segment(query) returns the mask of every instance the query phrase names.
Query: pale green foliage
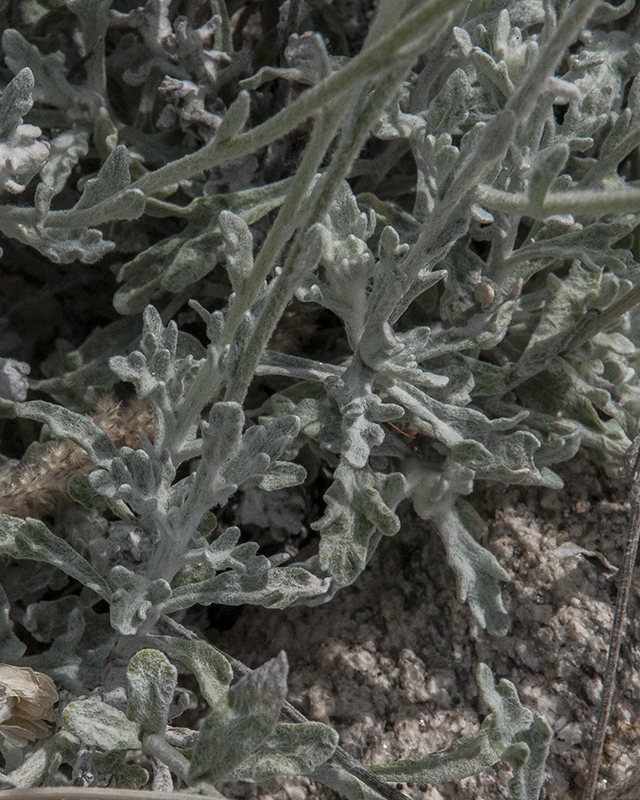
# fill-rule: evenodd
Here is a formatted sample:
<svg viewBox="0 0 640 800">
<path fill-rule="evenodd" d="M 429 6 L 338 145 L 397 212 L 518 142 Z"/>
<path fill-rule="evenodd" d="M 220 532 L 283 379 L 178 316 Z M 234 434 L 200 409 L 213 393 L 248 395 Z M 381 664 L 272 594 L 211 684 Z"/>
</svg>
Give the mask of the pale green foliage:
<svg viewBox="0 0 640 800">
<path fill-rule="evenodd" d="M 44 166 L 49 154 L 49 149 L 46 143 L 38 140 L 42 132 L 37 126 L 23 124 L 23 118 L 32 107 L 33 73 L 27 68 L 20 71 L 5 89 L 0 100 L 0 174 L 0 186 L 2 190 L 17 193 L 24 191 L 26 185 L 37 172 Z"/>
<path fill-rule="evenodd" d="M 472 775 L 502 759 L 514 768 L 514 776 L 509 783 L 513 797 L 517 800 L 532 800 L 538 797 L 543 779 L 544 760 L 551 734 L 550 730 L 544 721 L 522 706 L 512 682 L 502 679 L 496 687 L 490 669 L 484 664 L 480 664 L 477 671 L 477 680 L 483 698 L 492 711 L 486 718 L 477 734 L 459 740 L 445 751 L 434 755 L 401 761 L 371 768 L 374 773 L 392 780 L 435 782 L 460 779 Z"/>
<path fill-rule="evenodd" d="M 491 634 L 508 635 L 509 619 L 500 590 L 510 573 L 483 545 L 484 527 L 470 499 L 475 479 L 562 488 L 553 466 L 574 456 L 581 446 L 598 462 L 626 452 L 640 411 L 637 234 L 640 127 L 640 46 L 611 23 L 630 9 L 590 0 L 513 2 L 383 2 L 360 54 L 331 55 L 324 40 L 335 28 L 282 38 L 309 23 L 285 5 L 271 64 L 251 75 L 246 51 L 235 52 L 226 3 L 216 0 L 205 11 L 157 0 L 124 11 L 105 0 L 67 0 L 67 49 L 44 53 L 19 30 L 5 29 L 1 52 L 12 75 L 0 99 L 0 185 L 26 200 L 0 206 L 0 232 L 22 252 L 61 265 L 107 263 L 121 285 L 106 298 L 121 318 L 97 308 L 105 290 L 96 280 L 96 311 L 106 323 L 77 345 L 59 340 L 28 385 L 57 401 L 23 400 L 29 365 L 3 320 L 0 333 L 22 378 L 0 402 L 0 415 L 46 423 L 23 462 L 48 456 L 50 438 L 74 441 L 92 462 L 69 477 L 74 513 L 52 532 L 41 520 L 0 515 L 0 551 L 10 557 L 13 588 L 23 559 L 47 564 L 61 597 L 44 601 L 42 585 L 30 590 L 28 604 L 0 587 L 0 659 L 46 671 L 58 682 L 68 703 L 50 740 L 7 753 L 2 786 L 66 785 L 60 764 L 71 764 L 75 781 L 139 789 L 149 778 L 148 770 L 125 762 L 126 749 L 144 750 L 156 789 L 188 789 L 219 798 L 214 781 L 305 774 L 359 800 L 381 796 L 335 761 L 338 733 L 323 723 L 278 721 L 285 706 L 288 665 L 284 653 L 234 683 L 226 657 L 205 641 L 160 634 L 167 615 L 199 605 L 318 606 L 358 579 L 382 539 L 400 531 L 397 507 L 405 499 L 441 536 L 460 600 Z M 477 681 L 491 712 L 477 732 L 440 753 L 371 768 L 379 776 L 394 780 L 443 781 L 470 776 L 502 759 L 514 769 L 509 787 L 515 800 L 537 800 L 550 736 L 547 725 L 520 704 L 515 688 L 480 665 Z M 319 538 L 317 554 L 288 567 L 285 548 L 268 557 L 229 520 L 237 492 L 312 492 L 320 469 L 331 477 L 321 517 L 306 523 Z M 89 413 L 121 381 L 151 407 L 153 436 L 138 430 L 134 445 L 116 444 Z M 170 724 L 194 702 L 178 681 L 185 670 L 194 676 L 209 710 L 198 731 Z M 302 332 L 310 320 L 335 326 L 337 348 L 279 337 L 288 318 Z M 27 655 L 11 620 L 18 619 L 42 649 Z M 147 237 L 142 246 L 127 246 L 125 220 Z M 256 378 L 267 388 L 267 402 L 253 403 Z M 64 55 L 77 48 L 81 81 Z M 211 511 L 228 516 L 219 532 Z M 289 81 L 308 87 L 295 99 Z"/>
<path fill-rule="evenodd" d="M 140 747 L 140 726 L 134 722 L 129 721 L 123 713 L 111 705 L 102 702 L 96 699 L 88 699 L 69 703 L 66 707 L 63 716 L 65 727 L 82 741 L 89 745 L 94 745 L 106 751 L 121 750 Z"/>
</svg>

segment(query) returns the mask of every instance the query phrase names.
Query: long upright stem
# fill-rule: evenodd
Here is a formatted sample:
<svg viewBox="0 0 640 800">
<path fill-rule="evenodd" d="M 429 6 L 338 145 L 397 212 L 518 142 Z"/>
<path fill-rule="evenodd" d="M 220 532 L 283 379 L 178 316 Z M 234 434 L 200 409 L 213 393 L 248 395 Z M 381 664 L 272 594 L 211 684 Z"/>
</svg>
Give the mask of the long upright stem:
<svg viewBox="0 0 640 800">
<path fill-rule="evenodd" d="M 299 207 L 339 126 L 340 118 L 334 109 L 328 109 L 315 129 L 285 201 L 256 259 L 251 273 L 228 313 L 223 334 L 225 343 L 230 344 L 236 333 L 242 316 L 253 303 L 268 273 L 295 227 L 294 220 L 299 219 Z M 219 392 L 221 377 L 217 365 L 207 362 L 203 366 L 190 387 L 178 416 L 176 427 L 176 442 L 181 446 L 193 421 L 193 410 L 202 408 L 213 395 L 214 388 Z M 344 110 L 341 102 L 338 106 L 338 112 Z"/>
<path fill-rule="evenodd" d="M 302 232 L 317 220 L 326 212 L 339 182 L 343 180 L 362 145 L 375 119 L 401 81 L 423 43 L 423 39 L 416 39 L 411 47 L 407 46 L 387 64 L 386 74 L 370 97 L 364 102 L 362 111 L 353 117 L 354 125 L 350 139 L 339 146 L 325 175 L 320 193 L 311 206 L 304 208 L 303 200 L 326 152 L 340 125 L 348 104 L 353 102 L 353 90 L 349 98 L 341 95 L 328 104 L 308 146 L 283 206 L 256 260 L 252 271 L 243 290 L 238 294 L 225 322 L 224 342 L 229 345 L 236 334 L 242 315 L 249 309 L 288 238 L 296 227 Z M 227 389 L 226 400 L 242 401 L 253 373 L 249 374 L 249 368 L 255 370 L 267 341 L 296 286 L 289 286 L 288 276 L 293 274 L 301 240 L 299 236 L 290 253 L 279 280 L 278 292 L 274 292 L 258 326 L 245 349 L 246 357 L 234 372 L 230 385 Z M 202 407 L 212 396 L 212 383 L 220 388 L 205 365 L 194 381 L 185 400 L 177 425 L 177 441 L 187 433 L 192 410 L 196 405 Z M 389 63 L 394 65 L 393 73 L 389 72 Z M 366 89 L 361 85 L 360 94 Z"/>
<path fill-rule="evenodd" d="M 476 148 L 465 158 L 447 191 L 426 222 L 415 246 L 411 250 L 403 265 L 408 279 L 415 276 L 424 263 L 424 253 L 438 253 L 438 245 L 446 230 L 460 212 L 460 203 L 472 201 L 474 190 L 494 165 L 502 160 L 518 124 L 523 122 L 535 105 L 540 94 L 545 91 L 546 80 L 553 75 L 558 64 L 568 48 L 580 33 L 600 0 L 576 0 L 568 8 L 550 39 L 541 50 L 531 70 L 510 98 L 503 110 L 497 114 L 487 126 Z"/>
<path fill-rule="evenodd" d="M 225 326 L 224 339 L 225 343 L 230 343 L 236 332 L 239 318 L 254 302 L 264 281 L 273 267 L 284 246 L 296 228 L 306 228 L 308 223 L 304 201 L 329 147 L 337 132 L 347 104 L 342 97 L 339 102 L 325 110 L 316 121 L 313 132 L 286 198 L 254 263 L 253 268 L 228 315 Z"/>
<path fill-rule="evenodd" d="M 331 164 L 322 179 L 321 188 L 305 215 L 305 225 L 300 227 L 282 272 L 272 290 L 266 305 L 244 350 L 244 362 L 231 378 L 225 399 L 241 402 L 244 398 L 271 334 L 300 281 L 297 266 L 302 247 L 302 236 L 309 225 L 321 219 L 328 209 L 339 184 L 347 174 L 381 108 L 385 107 L 410 67 L 410 60 L 405 61 L 395 63 L 393 72 L 389 72 L 370 95 L 359 98 L 362 107 L 353 114 L 350 121 L 343 130 L 340 142 L 333 156 Z M 329 112 L 339 117 L 343 115 L 346 105 L 345 100 Z"/>
<path fill-rule="evenodd" d="M 426 31 L 432 23 L 456 5 L 460 0 L 433 0 L 427 3 L 422 2 L 417 10 L 402 20 L 398 26 L 376 42 L 374 46 L 362 52 L 344 67 L 320 83 L 304 92 L 299 98 L 266 122 L 235 138 L 219 143 L 214 140 L 197 152 L 186 156 L 140 178 L 131 187 L 141 189 L 147 194 L 152 194 L 166 186 L 184 179 L 231 159 L 253 152 L 284 136 L 321 109 L 345 94 L 353 95 L 363 83 L 375 78 L 378 73 L 420 43 Z"/>
<path fill-rule="evenodd" d="M 303 236 L 313 223 L 318 222 L 328 209 L 340 182 L 344 179 L 375 121 L 392 97 L 418 53 L 425 46 L 424 35 L 408 38 L 379 70 L 378 85 L 371 92 L 367 74 L 352 83 L 350 96 L 342 93 L 328 101 L 316 118 L 312 136 L 285 200 L 245 282 L 239 289 L 225 316 L 221 345 L 232 347 L 224 367 L 210 356 L 194 379 L 178 410 L 173 442 L 175 448 L 181 449 L 197 412 L 227 384 L 225 400 L 242 403 L 270 337 L 301 279 Z M 272 282 L 265 302 L 246 341 L 238 342 L 241 320 L 254 304 L 274 263 L 296 228 L 298 232 L 279 276 Z M 317 192 L 309 194 L 313 181 L 330 146 L 341 126 L 343 130 L 329 167 L 323 176 Z M 189 540 L 190 532 L 186 529 L 180 542 L 172 540 L 164 545 L 171 551 L 172 563 L 178 563 L 178 553 Z M 158 566 L 167 561 L 166 554 L 158 551 L 149 571 L 150 577 L 167 576 Z M 436 0 L 426 8 L 430 13 L 425 16 L 423 9 L 418 12 L 419 18 L 430 19 L 433 11 L 443 0 Z M 350 103 L 354 111 L 346 115 Z M 367 53 L 378 52 L 373 46 Z M 402 22 L 397 30 L 405 29 Z"/>
</svg>

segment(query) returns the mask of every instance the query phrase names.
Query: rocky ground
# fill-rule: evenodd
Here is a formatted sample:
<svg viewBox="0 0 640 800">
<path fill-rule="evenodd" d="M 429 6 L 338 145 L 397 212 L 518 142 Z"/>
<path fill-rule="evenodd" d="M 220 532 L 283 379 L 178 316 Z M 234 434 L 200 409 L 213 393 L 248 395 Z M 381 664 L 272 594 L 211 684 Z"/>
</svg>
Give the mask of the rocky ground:
<svg viewBox="0 0 640 800">
<path fill-rule="evenodd" d="M 436 532 L 404 508 L 401 533 L 383 541 L 372 563 L 358 581 L 325 606 L 277 611 L 245 606 L 233 628 L 223 633 L 210 632 L 216 644 L 254 668 L 284 649 L 290 661 L 289 700 L 310 718 L 332 724 L 339 732 L 342 747 L 367 765 L 433 752 L 476 729 L 487 713 L 473 677 L 479 661 L 489 664 L 496 678 L 507 678 L 516 685 L 523 703 L 546 719 L 554 733 L 542 799 L 569 800 L 580 797 L 602 684 L 617 583 L 606 563 L 621 564 L 629 515 L 628 484 L 621 472 L 597 467 L 580 456 L 558 470 L 567 483 L 563 491 L 518 487 L 478 486 L 472 501 L 488 523 L 484 544 L 497 556 L 513 578 L 503 591 L 513 626 L 508 636 L 498 639 L 477 626 L 467 606 L 457 601 L 453 576 Z M 640 796 L 635 770 L 640 752 L 640 641 L 639 589 L 633 589 L 617 687 L 599 787 L 605 800 L 629 800 Z M 456 783 L 401 787 L 406 796 L 428 800 L 507 798 L 508 766 L 500 764 L 479 776 Z M 279 800 L 334 797 L 332 792 L 305 779 L 279 780 L 260 785 L 221 786 L 228 797 L 245 800 L 270 797 Z M 599 556 L 571 555 L 571 542 Z"/>
</svg>

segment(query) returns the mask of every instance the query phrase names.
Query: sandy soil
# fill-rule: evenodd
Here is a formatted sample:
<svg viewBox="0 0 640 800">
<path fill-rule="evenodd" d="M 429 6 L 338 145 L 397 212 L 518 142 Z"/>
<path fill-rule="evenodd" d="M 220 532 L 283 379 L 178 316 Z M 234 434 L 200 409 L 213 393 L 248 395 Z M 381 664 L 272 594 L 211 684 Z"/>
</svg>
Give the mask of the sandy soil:
<svg viewBox="0 0 640 800">
<path fill-rule="evenodd" d="M 542 799 L 577 800 L 581 793 L 602 684 L 617 581 L 598 558 L 575 555 L 564 557 L 553 551 L 569 542 L 600 554 L 614 565 L 620 565 L 626 537 L 628 484 L 619 470 L 597 467 L 580 456 L 558 470 L 567 483 L 564 491 L 478 485 L 472 500 L 488 524 L 484 543 L 500 560 L 513 578 L 503 591 L 513 626 L 506 638 L 496 638 L 477 626 L 467 606 L 457 602 L 453 577 L 437 533 L 402 507 L 403 527 L 397 536 L 383 541 L 372 563 L 358 581 L 325 606 L 277 611 L 246 607 L 231 630 L 215 635 L 216 644 L 254 668 L 284 649 L 290 660 L 289 700 L 311 719 L 329 723 L 339 730 L 342 747 L 368 765 L 435 751 L 475 730 L 487 713 L 473 678 L 478 661 L 488 663 L 497 679 L 505 677 L 515 683 L 523 703 L 546 719 L 554 733 Z M 640 751 L 640 635 L 639 596 L 637 587 L 632 593 L 615 700 L 599 785 L 608 800 L 640 798 L 635 769 Z M 508 766 L 502 764 L 463 782 L 401 788 L 408 797 L 436 800 L 507 798 Z M 332 791 L 303 779 L 275 779 L 263 785 L 220 785 L 227 796 L 243 799 L 270 797 L 280 800 L 335 797 Z"/>
</svg>

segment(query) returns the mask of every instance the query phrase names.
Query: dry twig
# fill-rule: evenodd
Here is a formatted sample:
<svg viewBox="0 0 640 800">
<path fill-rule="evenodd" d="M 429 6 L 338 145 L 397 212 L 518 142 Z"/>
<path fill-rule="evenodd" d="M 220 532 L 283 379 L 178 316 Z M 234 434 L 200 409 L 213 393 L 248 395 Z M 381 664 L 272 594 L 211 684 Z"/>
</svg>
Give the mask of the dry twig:
<svg viewBox="0 0 640 800">
<path fill-rule="evenodd" d="M 640 535 L 640 433 L 637 433 L 630 452 L 630 462 L 632 466 L 632 486 L 630 494 L 631 518 L 623 561 L 620 571 L 620 582 L 612 628 L 603 686 L 601 703 L 595 732 L 593 738 L 586 784 L 582 800 L 593 800 L 597 781 L 611 708 L 620 649 L 627 609 L 629 595 Z"/>
</svg>

